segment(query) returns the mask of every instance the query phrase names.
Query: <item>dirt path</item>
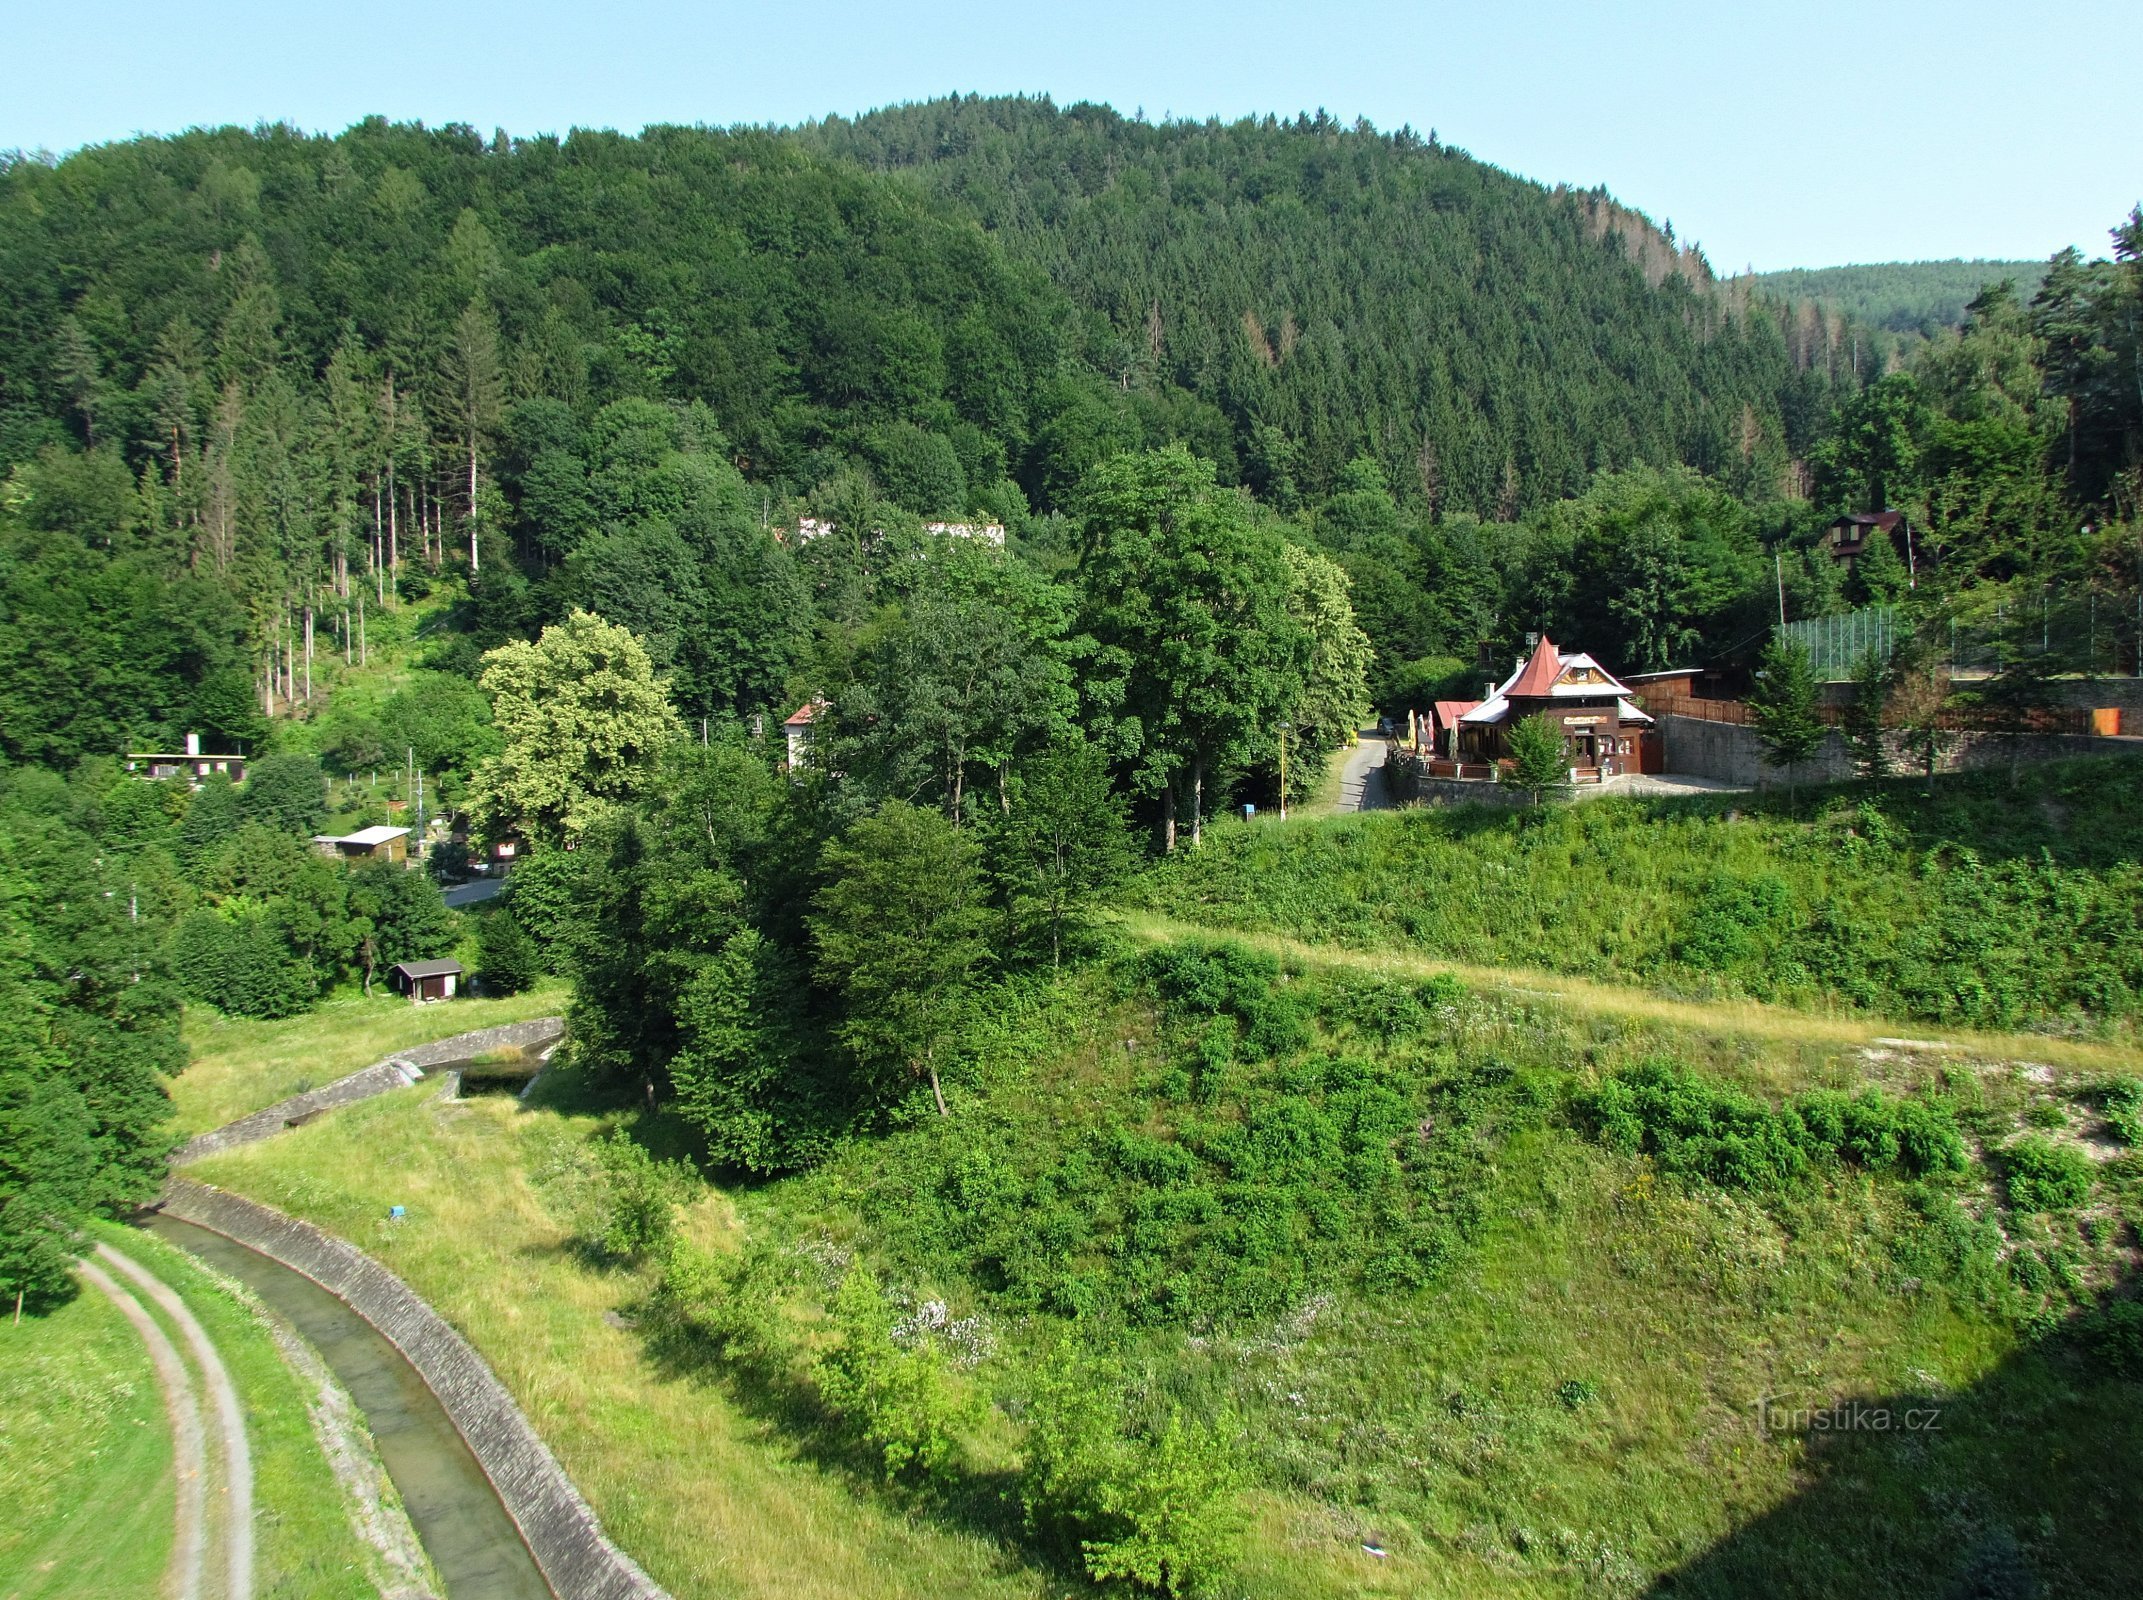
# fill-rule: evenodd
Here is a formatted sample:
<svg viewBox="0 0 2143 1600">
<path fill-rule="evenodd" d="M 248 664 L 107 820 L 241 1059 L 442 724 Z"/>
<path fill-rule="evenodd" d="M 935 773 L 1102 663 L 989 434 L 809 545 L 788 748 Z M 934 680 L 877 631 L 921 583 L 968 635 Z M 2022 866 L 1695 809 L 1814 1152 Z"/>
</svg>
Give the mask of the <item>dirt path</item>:
<svg viewBox="0 0 2143 1600">
<path fill-rule="evenodd" d="M 176 1518 L 176 1533 L 164 1590 L 174 1600 L 200 1600 L 207 1539 L 205 1494 L 206 1454 L 199 1407 L 186 1365 L 156 1319 L 132 1296 L 99 1267 L 86 1260 L 77 1264 L 83 1278 L 112 1302 L 143 1338 L 162 1390 L 173 1433 Z"/>
<path fill-rule="evenodd" d="M 1158 941 L 1187 938 L 1228 939 L 1304 964 L 1421 976 L 1448 974 L 1473 987 L 1550 1000 L 1582 1013 L 1644 1018 L 1701 1031 L 1796 1042 L 1882 1048 L 1903 1044 L 1987 1060 L 2014 1059 L 2086 1068 L 2134 1072 L 2137 1058 L 2134 1047 L 2032 1034 L 1999 1034 L 1944 1028 L 1933 1038 L 1904 1039 L 1904 1035 L 1926 1035 L 1930 1025 L 1855 1013 L 1828 1014 L 1744 999 L 1684 1000 L 1634 985 L 1608 983 L 1538 969 L 1476 965 L 1388 947 L 1365 950 L 1137 913 L 1123 917 L 1123 926 L 1139 937 Z"/>
<path fill-rule="evenodd" d="M 98 1255 L 134 1282 L 180 1328 L 215 1409 L 222 1467 L 222 1514 L 218 1520 L 224 1548 L 225 1600 L 252 1600 L 254 1559 L 253 1474 L 243 1408 L 229 1373 L 209 1336 L 178 1295 L 150 1271 L 109 1244 L 99 1242 Z"/>
</svg>

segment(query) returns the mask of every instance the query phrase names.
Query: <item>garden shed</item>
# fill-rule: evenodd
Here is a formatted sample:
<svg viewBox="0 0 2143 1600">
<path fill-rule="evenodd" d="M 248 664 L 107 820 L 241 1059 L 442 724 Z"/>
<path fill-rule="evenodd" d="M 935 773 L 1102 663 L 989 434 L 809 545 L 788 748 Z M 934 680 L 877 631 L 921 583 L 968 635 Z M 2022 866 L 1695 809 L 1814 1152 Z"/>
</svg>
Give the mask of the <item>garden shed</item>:
<svg viewBox="0 0 2143 1600">
<path fill-rule="evenodd" d="M 428 960 L 396 963 L 390 969 L 390 980 L 396 992 L 408 995 L 415 1005 L 453 999 L 465 968 L 460 963 L 451 959 Z"/>
</svg>

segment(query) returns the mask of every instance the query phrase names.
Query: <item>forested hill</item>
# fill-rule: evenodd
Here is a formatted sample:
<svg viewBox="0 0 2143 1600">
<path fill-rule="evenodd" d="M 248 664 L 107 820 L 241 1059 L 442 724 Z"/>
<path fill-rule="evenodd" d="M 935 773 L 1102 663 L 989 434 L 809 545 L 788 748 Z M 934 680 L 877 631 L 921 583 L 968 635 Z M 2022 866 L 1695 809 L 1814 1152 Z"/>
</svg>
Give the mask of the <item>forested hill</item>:
<svg viewBox="0 0 2143 1600">
<path fill-rule="evenodd" d="M 623 395 L 706 403 L 749 477 L 800 493 L 852 459 L 948 512 L 1010 477 L 1037 507 L 1059 503 L 1086 464 L 1111 449 L 1180 437 L 1274 501 L 1322 496 L 1354 455 L 1372 452 L 1410 498 L 1421 484 L 1448 509 L 1506 513 L 1582 490 L 1593 469 L 1641 463 L 1769 471 L 1804 448 L 1821 400 L 1772 316 L 1690 283 L 1709 273 L 1604 197 L 1555 194 L 1411 135 L 1385 136 L 1324 120 L 1157 127 L 1091 107 L 962 98 L 784 133 L 671 129 L 511 141 L 367 121 L 332 139 L 229 129 L 87 149 L 52 167 L 21 160 L 0 175 L 0 471 L 54 440 L 116 443 L 135 466 L 210 434 L 214 402 L 236 379 L 249 401 L 360 370 L 396 371 L 445 457 L 474 404 L 481 435 L 513 453 L 512 404 L 552 399 L 583 413 Z"/>
<path fill-rule="evenodd" d="M 1603 195 L 1550 191 L 1406 131 L 1391 136 L 1317 117 L 1155 125 L 1097 106 L 965 97 L 896 108 L 803 129 L 797 137 L 836 154 L 913 177 L 981 222 L 1107 324 L 1097 363 L 1123 389 L 1173 386 L 1198 397 L 1181 421 L 1196 443 L 1277 503 L 1325 493 L 1346 461 L 1369 452 L 1406 491 L 1489 516 L 1580 492 L 1595 469 L 1681 461 L 1710 472 L 1771 470 L 1805 448 L 1820 407 L 1823 338 L 1789 337 L 1774 312 L 1750 309 L 1747 295 L 1715 292 L 1703 261 Z"/>
<path fill-rule="evenodd" d="M 2037 291 L 2048 270 L 2045 261 L 1950 260 L 1864 264 L 1811 269 L 1790 269 L 1756 274 L 1749 280 L 1762 292 L 1779 300 L 1813 303 L 1882 331 L 1930 337 L 1965 325 L 1968 305 L 1986 288 L 2007 279 L 2014 284 L 2017 300 L 2028 302 Z"/>
</svg>

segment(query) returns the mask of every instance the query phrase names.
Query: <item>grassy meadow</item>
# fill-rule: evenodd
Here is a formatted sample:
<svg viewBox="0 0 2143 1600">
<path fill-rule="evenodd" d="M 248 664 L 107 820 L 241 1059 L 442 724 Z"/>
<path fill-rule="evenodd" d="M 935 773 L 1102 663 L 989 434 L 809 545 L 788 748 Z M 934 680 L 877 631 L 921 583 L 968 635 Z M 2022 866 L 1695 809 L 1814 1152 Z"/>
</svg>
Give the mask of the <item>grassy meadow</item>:
<svg viewBox="0 0 2143 1600">
<path fill-rule="evenodd" d="M 356 991 L 339 992 L 308 1013 L 271 1021 L 226 1016 L 206 1006 L 189 1005 L 184 1022 L 190 1064 L 170 1085 L 178 1131 L 188 1135 L 205 1131 L 379 1061 L 394 1051 L 458 1033 L 562 1012 L 570 992 L 562 983 L 550 980 L 522 994 L 499 998 L 462 998 L 445 1005 L 417 1007 L 378 984 L 369 998 Z"/>
<path fill-rule="evenodd" d="M 585 1214 L 603 1116 L 577 1107 L 571 1071 L 552 1073 L 543 1106 L 412 1088 L 202 1164 L 199 1175 L 316 1221 L 386 1260 L 482 1347 L 618 1539 L 678 1596 L 1080 1593 L 1077 1559 L 1025 1529 L 1013 1485 L 1038 1374 L 1060 1337 L 1109 1345 L 1136 1404 L 1225 1420 L 1248 1526 L 1214 1592 L 1260 1596 L 1403 1595 L 1912 1594 L 2021 1571 L 2052 1594 L 2135 1593 L 2143 1564 L 2121 1532 L 2143 1515 L 2130 1474 L 2143 1433 L 2143 1387 L 2108 1370 L 2062 1330 L 2101 1293 L 2133 1279 L 2138 1158 L 2108 1143 L 2093 1106 L 2113 1047 L 2072 1041 L 2073 1058 L 1878 1046 L 1745 1001 L 1707 1018 L 1600 984 L 1586 1003 L 1362 960 L 1175 943 L 1126 948 L 1077 974 L 1009 996 L 972 1062 L 947 1080 L 953 1113 L 850 1142 L 814 1173 L 732 1189 L 693 1180 L 671 1263 L 622 1264 L 593 1245 Z M 1774 1181 L 1715 1182 L 1669 1141 L 1618 1147 L 1586 1112 L 1605 1085 L 1664 1060 L 1702 1086 L 1725 1148 L 1879 1085 L 1878 1109 L 1910 1107 L 1955 1135 L 1958 1169 L 1923 1173 L 1818 1154 Z M 923 1481 L 890 1477 L 828 1407 L 819 1374 L 847 1267 L 868 1262 L 896 1309 L 937 1329 L 964 1420 L 951 1466 Z M 2021 1137 L 2092 1151 L 2081 1198 L 2042 1214 L 2011 1202 L 2002 1163 Z M 1827 1420 L 1857 1402 L 1889 1416 L 1937 1410 L 1939 1430 L 1833 1433 Z M 690 1151 L 676 1125 L 644 1118 L 634 1131 L 657 1152 Z M 749 1294 L 766 1297 L 752 1354 L 730 1335 Z"/>
</svg>

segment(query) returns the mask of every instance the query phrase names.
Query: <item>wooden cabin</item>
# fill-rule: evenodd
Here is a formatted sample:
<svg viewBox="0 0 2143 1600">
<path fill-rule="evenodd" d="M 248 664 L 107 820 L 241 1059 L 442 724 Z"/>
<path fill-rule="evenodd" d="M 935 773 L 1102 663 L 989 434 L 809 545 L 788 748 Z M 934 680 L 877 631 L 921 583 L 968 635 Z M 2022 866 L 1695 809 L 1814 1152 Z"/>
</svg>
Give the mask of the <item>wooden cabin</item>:
<svg viewBox="0 0 2143 1600">
<path fill-rule="evenodd" d="M 458 962 L 448 959 L 394 963 L 389 972 L 390 981 L 397 993 L 408 995 L 413 1004 L 424 1004 L 453 999 L 465 968 Z"/>
</svg>

